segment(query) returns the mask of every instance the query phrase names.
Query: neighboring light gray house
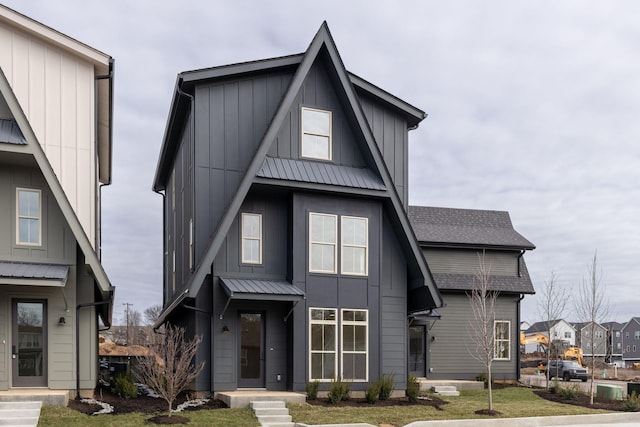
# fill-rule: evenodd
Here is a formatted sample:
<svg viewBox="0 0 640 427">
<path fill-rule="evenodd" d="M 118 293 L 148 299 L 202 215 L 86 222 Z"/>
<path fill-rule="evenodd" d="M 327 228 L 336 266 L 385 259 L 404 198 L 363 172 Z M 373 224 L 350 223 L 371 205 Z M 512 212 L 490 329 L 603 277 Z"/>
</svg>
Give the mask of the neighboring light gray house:
<svg viewBox="0 0 640 427">
<path fill-rule="evenodd" d="M 410 370 L 417 376 L 426 376 L 430 379 L 472 379 L 486 371 L 483 364 L 471 356 L 474 347 L 468 332 L 473 320 L 468 293 L 476 286 L 481 257 L 490 271 L 490 289 L 499 292 L 494 326 L 495 358 L 493 365 L 493 374 L 496 379 L 515 380 L 519 378 L 520 302 L 525 295 L 535 292 L 523 258 L 525 251 L 532 250 L 536 247 L 514 229 L 508 212 L 412 206 L 408 211 L 410 220 L 429 267 L 438 288 L 445 301 L 445 307 L 437 310 L 441 316 L 440 320 L 415 319 L 410 328 L 412 339 L 411 355 L 413 364 Z"/>
<path fill-rule="evenodd" d="M 577 323 L 573 323 L 573 325 L 576 330 L 576 346 L 581 348 L 584 356 L 591 357 L 602 357 L 606 356 L 607 350 L 607 330 L 604 326 L 597 323 L 592 325 L 591 322 L 581 322 Z"/>
<path fill-rule="evenodd" d="M 111 183 L 111 160 L 112 128 L 111 121 L 113 62 L 111 57 L 12 10 L 0 4 L 0 391 L 20 390 L 23 397 L 32 389 L 34 394 L 65 395 L 78 393 L 91 396 L 97 383 L 98 369 L 97 347 L 99 318 L 106 327 L 111 324 L 114 289 L 100 264 L 100 187 Z"/>
<path fill-rule="evenodd" d="M 609 363 L 621 362 L 623 353 L 622 341 L 623 341 L 622 329 L 625 324 L 613 321 L 608 322 L 603 322 L 602 324 L 607 330 L 607 357 L 606 361 Z"/>
<path fill-rule="evenodd" d="M 551 342 L 562 348 L 571 347 L 576 346 L 576 341 L 577 331 L 573 325 L 563 319 L 555 319 L 550 321 L 549 322 L 550 326 L 548 329 L 546 321 L 537 322 L 531 325 L 525 332 L 525 336 L 530 336 L 537 333 L 541 333 L 547 335 L 550 329 L 551 335 Z"/>
<path fill-rule="evenodd" d="M 622 338 L 622 344 L 623 352 L 622 359 L 626 367 L 633 367 L 633 364 L 640 362 L 640 317 L 633 317 L 621 328 Z"/>
<path fill-rule="evenodd" d="M 304 391 L 308 381 L 319 380 L 325 390 L 331 380 L 339 376 L 352 382 L 352 389 L 361 390 L 384 374 L 393 374 L 397 390 L 405 389 L 408 370 L 409 324 L 414 313 L 425 313 L 443 304 L 406 215 L 408 195 L 408 131 L 419 125 L 425 113 L 349 72 L 345 69 L 325 22 L 303 54 L 179 73 L 153 187 L 164 196 L 164 309 L 156 325 L 166 322 L 187 327 L 189 335 L 200 334 L 204 340 L 196 357 L 207 365 L 194 386 L 197 391 L 225 391 L 247 388 Z"/>
</svg>

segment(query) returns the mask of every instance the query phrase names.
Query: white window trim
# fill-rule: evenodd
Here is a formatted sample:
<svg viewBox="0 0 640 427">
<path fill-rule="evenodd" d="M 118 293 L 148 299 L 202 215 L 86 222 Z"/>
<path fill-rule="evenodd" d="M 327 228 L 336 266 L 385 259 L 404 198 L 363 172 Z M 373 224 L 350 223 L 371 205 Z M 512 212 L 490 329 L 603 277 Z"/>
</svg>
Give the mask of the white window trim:
<svg viewBox="0 0 640 427">
<path fill-rule="evenodd" d="M 309 252 L 308 261 L 309 267 L 308 271 L 312 273 L 337 274 L 337 248 L 338 232 L 337 228 L 338 222 L 338 216 L 334 214 L 319 213 L 313 212 L 309 212 L 308 219 Z M 333 244 L 333 260 L 334 258 L 333 266 L 333 270 L 329 270 L 315 269 L 312 268 L 312 250 L 313 244 L 317 244 L 328 245 L 332 243 L 328 242 L 317 242 L 312 240 L 312 216 L 316 216 L 333 217 L 335 220 L 334 235 L 336 238 Z"/>
<path fill-rule="evenodd" d="M 190 219 L 189 222 L 189 267 L 190 271 L 193 271 L 194 258 L 193 247 L 194 242 L 193 235 L 193 219 Z"/>
<path fill-rule="evenodd" d="M 341 216 L 341 222 L 340 220 L 341 227 L 340 231 L 341 249 L 341 274 L 345 275 L 358 276 L 368 276 L 368 264 L 369 246 L 368 219 L 367 217 L 345 216 Z M 344 218 L 348 219 L 363 220 L 365 221 L 365 231 L 366 235 L 365 238 L 366 242 L 365 245 L 351 244 L 344 244 Z M 364 273 L 350 272 L 345 272 L 344 267 L 344 247 L 360 248 L 364 248 L 365 252 L 365 260 Z"/>
<path fill-rule="evenodd" d="M 369 309 L 356 309 L 344 308 L 341 309 L 340 318 L 341 322 L 340 329 L 341 338 L 340 343 L 340 361 L 341 368 L 340 373 L 341 377 L 351 382 L 368 382 L 369 378 L 368 376 L 369 372 Z M 365 345 L 366 351 L 344 351 L 344 334 L 342 328 L 345 325 L 350 325 L 365 326 L 365 337 L 366 341 Z M 366 363 L 365 372 L 365 378 L 363 379 L 344 378 L 344 354 L 365 354 Z M 366 321 L 351 321 L 344 320 L 344 311 L 350 311 L 365 312 L 366 316 Z"/>
<path fill-rule="evenodd" d="M 493 328 L 494 336 L 494 360 L 501 361 L 511 361 L 511 321 L 507 320 L 495 320 Z M 508 327 L 508 334 L 506 339 L 497 339 L 495 332 L 496 331 L 496 327 L 498 323 L 507 323 Z M 506 358 L 501 358 L 495 357 L 496 349 L 498 341 L 507 343 L 508 354 Z"/>
<path fill-rule="evenodd" d="M 309 381 L 330 382 L 334 379 L 317 379 L 312 376 L 313 369 L 312 368 L 312 354 L 325 354 L 334 353 L 334 372 L 338 373 L 338 360 L 339 356 L 338 345 L 338 335 L 340 331 L 338 319 L 338 312 L 336 308 L 310 307 L 308 312 L 309 316 L 308 328 L 309 342 L 308 340 L 309 355 L 308 359 L 309 363 L 308 372 Z M 313 350 L 312 343 L 312 325 L 314 324 L 335 325 L 334 344 L 334 351 L 324 351 Z M 330 310 L 335 312 L 335 320 L 314 320 L 312 317 L 312 310 Z"/>
<path fill-rule="evenodd" d="M 42 220 L 43 222 L 42 213 L 42 191 L 39 189 L 30 188 L 16 187 L 16 199 L 15 197 L 16 205 L 16 244 L 23 246 L 42 246 Z M 19 209 L 20 211 L 20 191 L 38 193 L 38 207 L 39 209 L 37 218 L 30 216 L 20 216 Z M 20 218 L 33 219 L 38 219 L 38 242 L 24 242 L 20 241 Z"/>
<path fill-rule="evenodd" d="M 301 138 L 300 153 L 301 157 L 314 159 L 332 161 L 332 112 L 328 110 L 317 109 L 317 108 L 302 107 L 300 112 L 301 132 Z M 309 132 L 305 132 L 304 119 L 303 120 L 305 110 L 309 111 L 313 111 L 325 113 L 328 113 L 329 117 L 329 132 L 327 135 L 323 134 Z M 310 135 L 328 137 L 328 157 L 311 156 L 303 154 L 304 152 L 304 135 Z"/>
<path fill-rule="evenodd" d="M 263 243 L 263 229 L 262 214 L 254 213 L 242 213 L 241 218 L 241 232 L 242 236 L 241 238 L 242 242 L 241 246 L 241 258 L 243 264 L 251 264 L 258 265 L 262 264 L 263 260 L 262 261 L 263 249 L 262 247 Z M 259 238 L 245 236 L 245 227 L 244 225 L 246 217 L 257 217 L 259 222 Z M 247 259 L 245 256 L 245 243 L 247 240 L 254 241 L 258 241 L 258 261 Z"/>
</svg>

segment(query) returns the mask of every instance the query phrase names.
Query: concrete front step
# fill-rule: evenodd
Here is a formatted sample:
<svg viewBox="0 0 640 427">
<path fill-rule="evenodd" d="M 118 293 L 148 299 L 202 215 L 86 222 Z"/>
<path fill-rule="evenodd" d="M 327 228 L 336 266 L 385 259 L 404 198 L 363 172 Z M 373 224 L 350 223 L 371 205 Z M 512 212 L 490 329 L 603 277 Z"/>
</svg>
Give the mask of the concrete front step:
<svg viewBox="0 0 640 427">
<path fill-rule="evenodd" d="M 69 392 L 65 390 L 27 389 L 13 389 L 0 391 L 0 402 L 40 402 L 44 406 L 58 406 L 67 407 L 69 400 Z"/>
<path fill-rule="evenodd" d="M 281 401 L 287 403 L 298 404 L 302 404 L 306 402 L 306 395 L 302 393 L 292 392 L 273 391 L 261 390 L 236 390 L 238 391 L 222 392 L 216 392 L 213 398 L 222 400 L 229 408 L 240 408 L 249 407 L 251 401 Z"/>
<path fill-rule="evenodd" d="M 419 378 L 418 381 L 420 385 L 420 389 L 423 391 L 431 390 L 435 386 L 452 386 L 456 387 L 456 390 L 484 390 L 484 383 L 480 381 L 462 380 L 436 380 L 423 378 Z"/>
<path fill-rule="evenodd" d="M 457 391 L 455 386 L 447 385 L 441 385 L 437 386 L 432 386 L 432 391 L 439 395 L 444 396 L 455 397 L 460 395 L 459 391 Z"/>
<path fill-rule="evenodd" d="M 284 401 L 266 401 L 263 400 L 259 401 L 251 401 L 249 405 L 253 410 L 261 426 L 268 427 L 293 427 L 295 426 Z"/>
</svg>

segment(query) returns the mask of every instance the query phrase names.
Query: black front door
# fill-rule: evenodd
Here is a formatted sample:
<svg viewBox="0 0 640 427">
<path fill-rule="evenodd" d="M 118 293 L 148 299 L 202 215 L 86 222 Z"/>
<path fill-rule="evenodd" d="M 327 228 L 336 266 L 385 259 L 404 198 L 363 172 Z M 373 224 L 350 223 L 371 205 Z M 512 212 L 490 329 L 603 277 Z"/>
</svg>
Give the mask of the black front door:
<svg viewBox="0 0 640 427">
<path fill-rule="evenodd" d="M 417 377 L 425 377 L 426 371 L 426 326 L 422 325 L 409 327 L 409 373 Z"/>
<path fill-rule="evenodd" d="M 264 317 L 262 313 L 256 312 L 240 312 L 240 338 L 239 361 L 239 376 L 238 387 L 243 388 L 265 388 L 265 376 L 264 321 Z"/>
<path fill-rule="evenodd" d="M 12 387 L 47 387 L 47 345 L 46 341 L 47 333 L 47 325 L 46 300 L 12 300 L 12 340 L 11 344 L 12 358 Z"/>
</svg>

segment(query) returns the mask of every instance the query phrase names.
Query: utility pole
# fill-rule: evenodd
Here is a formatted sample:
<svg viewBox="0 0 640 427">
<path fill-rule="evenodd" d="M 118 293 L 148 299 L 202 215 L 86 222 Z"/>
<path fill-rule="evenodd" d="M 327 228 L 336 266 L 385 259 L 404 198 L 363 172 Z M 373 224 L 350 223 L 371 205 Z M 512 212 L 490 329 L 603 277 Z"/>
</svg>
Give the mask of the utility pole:
<svg viewBox="0 0 640 427">
<path fill-rule="evenodd" d="M 126 328 L 126 344 L 128 347 L 130 340 L 129 329 L 130 323 L 129 308 L 134 304 L 130 303 L 122 303 L 125 307 Z"/>
</svg>

